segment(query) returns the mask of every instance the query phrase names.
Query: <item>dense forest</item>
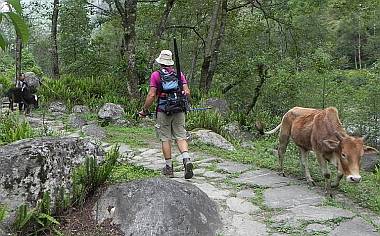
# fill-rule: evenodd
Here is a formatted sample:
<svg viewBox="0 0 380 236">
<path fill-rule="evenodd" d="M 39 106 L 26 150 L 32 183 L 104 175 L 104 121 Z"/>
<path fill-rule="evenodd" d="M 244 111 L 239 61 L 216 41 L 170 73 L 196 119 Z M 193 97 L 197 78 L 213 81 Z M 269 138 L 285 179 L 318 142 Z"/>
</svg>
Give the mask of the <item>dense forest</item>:
<svg viewBox="0 0 380 236">
<path fill-rule="evenodd" d="M 162 49 L 173 49 L 173 37 L 177 38 L 182 68 L 189 80 L 194 105 L 209 97 L 218 97 L 228 100 L 231 111 L 229 118 L 251 128 L 256 120 L 261 120 L 268 126 L 273 126 L 284 112 L 295 106 L 322 108 L 329 106 L 336 106 L 344 123 L 352 132 L 368 136 L 373 145 L 378 145 L 380 110 L 380 35 L 379 31 L 380 13 L 380 4 L 378 0 L 353 1 L 339 0 L 317 1 L 308 0 L 298 1 L 217 0 L 213 1 L 153 0 L 88 0 L 54 0 L 38 1 L 22 1 L 22 11 L 18 12 L 25 22 L 25 26 L 5 13 L 0 24 L 1 38 L 8 45 L 0 54 L 0 80 L 5 88 L 11 86 L 16 74 L 31 71 L 42 77 L 51 89 L 44 87 L 39 92 L 46 100 L 62 98 L 69 104 L 86 103 L 91 106 L 96 106 L 105 101 L 115 101 L 126 105 L 131 113 L 138 110 L 148 89 L 149 74 L 155 69 L 154 60 Z M 3 13 L 7 10 L 6 3 L 1 3 Z"/>
</svg>

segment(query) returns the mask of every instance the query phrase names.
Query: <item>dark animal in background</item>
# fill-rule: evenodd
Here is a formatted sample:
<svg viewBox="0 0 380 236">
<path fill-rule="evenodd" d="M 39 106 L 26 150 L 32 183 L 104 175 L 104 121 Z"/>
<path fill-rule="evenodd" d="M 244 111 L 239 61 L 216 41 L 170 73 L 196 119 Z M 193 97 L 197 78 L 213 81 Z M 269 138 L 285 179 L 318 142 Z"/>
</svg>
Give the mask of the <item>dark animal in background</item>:
<svg viewBox="0 0 380 236">
<path fill-rule="evenodd" d="M 25 114 L 29 114 L 31 110 L 31 107 L 38 108 L 38 99 L 37 95 L 33 94 L 32 93 L 29 87 L 24 87 L 20 88 L 13 88 L 9 89 L 6 95 L 9 99 L 9 109 L 13 111 L 13 106 L 14 102 L 19 104 L 19 109 L 20 111 L 25 110 Z"/>
</svg>

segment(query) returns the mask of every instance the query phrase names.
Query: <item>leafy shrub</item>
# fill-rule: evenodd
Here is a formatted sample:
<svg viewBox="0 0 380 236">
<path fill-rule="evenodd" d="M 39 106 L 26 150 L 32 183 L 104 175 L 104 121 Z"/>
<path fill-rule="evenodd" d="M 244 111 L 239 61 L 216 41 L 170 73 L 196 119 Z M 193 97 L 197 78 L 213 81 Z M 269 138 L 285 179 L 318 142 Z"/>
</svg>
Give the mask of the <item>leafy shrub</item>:
<svg viewBox="0 0 380 236">
<path fill-rule="evenodd" d="M 3 143 L 10 143 L 19 140 L 32 137 L 34 136 L 34 133 L 31 127 L 27 121 L 15 113 L 8 113 L 4 114 L 0 114 L 0 142 Z"/>
<path fill-rule="evenodd" d="M 75 204 L 81 205 L 85 202 L 85 198 L 89 195 L 94 193 L 98 187 L 105 183 L 105 182 L 110 176 L 112 171 L 116 164 L 117 160 L 119 156 L 119 147 L 115 145 L 107 154 L 104 163 L 100 164 L 97 161 L 95 157 L 87 157 L 84 164 L 80 166 L 74 171 L 72 176 L 73 182 L 73 196 L 72 203 Z"/>
<path fill-rule="evenodd" d="M 13 227 L 18 235 L 46 235 L 54 233 L 54 235 L 64 235 L 55 227 L 61 224 L 56 219 L 51 216 L 51 206 L 50 202 L 51 202 L 50 194 L 47 192 L 45 192 L 41 201 L 39 201 L 36 208 L 28 209 L 27 205 L 21 205 L 16 211 L 16 218 Z"/>
</svg>

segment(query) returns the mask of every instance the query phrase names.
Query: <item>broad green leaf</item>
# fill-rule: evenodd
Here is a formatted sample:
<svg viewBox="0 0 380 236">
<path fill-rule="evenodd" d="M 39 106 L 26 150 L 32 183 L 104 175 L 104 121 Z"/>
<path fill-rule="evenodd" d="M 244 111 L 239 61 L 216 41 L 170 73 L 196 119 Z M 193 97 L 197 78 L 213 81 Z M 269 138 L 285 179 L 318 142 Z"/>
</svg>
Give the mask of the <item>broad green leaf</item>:
<svg viewBox="0 0 380 236">
<path fill-rule="evenodd" d="M 20 1 L 21 0 L 6 0 L 16 11 L 20 16 L 22 13 L 22 7 Z"/>
<path fill-rule="evenodd" d="M 5 49 L 5 48 L 7 45 L 6 41 L 5 40 L 1 34 L 0 35 L 0 48 Z"/>
<path fill-rule="evenodd" d="M 28 27 L 23 19 L 17 14 L 13 12 L 8 12 L 4 14 L 6 14 L 9 16 L 13 23 L 14 24 L 17 35 L 20 36 L 23 43 L 27 43 L 29 38 L 29 32 Z"/>
</svg>

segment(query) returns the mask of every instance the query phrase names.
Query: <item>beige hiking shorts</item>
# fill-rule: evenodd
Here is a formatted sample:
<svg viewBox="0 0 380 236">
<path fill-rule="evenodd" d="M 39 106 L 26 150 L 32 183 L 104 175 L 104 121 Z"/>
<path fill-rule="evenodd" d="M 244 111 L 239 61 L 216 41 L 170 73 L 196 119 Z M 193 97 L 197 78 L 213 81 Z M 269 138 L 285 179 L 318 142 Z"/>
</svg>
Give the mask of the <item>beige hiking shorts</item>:
<svg viewBox="0 0 380 236">
<path fill-rule="evenodd" d="M 162 141 L 170 141 L 174 139 L 177 140 L 187 139 L 185 127 L 185 114 L 184 112 L 172 114 L 173 115 L 166 115 L 166 114 L 162 112 L 158 112 L 157 115 L 157 121 L 156 119 L 157 124 L 155 126 L 158 138 Z"/>
</svg>

